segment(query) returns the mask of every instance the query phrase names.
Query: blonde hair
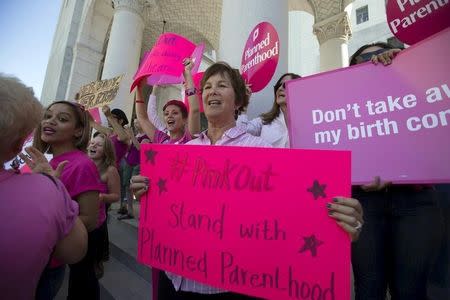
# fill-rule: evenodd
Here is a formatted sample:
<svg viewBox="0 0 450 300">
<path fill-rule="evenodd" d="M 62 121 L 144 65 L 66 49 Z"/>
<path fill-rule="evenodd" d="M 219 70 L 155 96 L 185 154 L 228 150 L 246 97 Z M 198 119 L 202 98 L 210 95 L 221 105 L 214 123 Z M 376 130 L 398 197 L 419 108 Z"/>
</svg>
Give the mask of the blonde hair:
<svg viewBox="0 0 450 300">
<path fill-rule="evenodd" d="M 43 107 L 35 96 L 32 88 L 26 86 L 17 78 L 0 73 L 0 106 L 2 110 L 0 114 L 0 140 L 3 146 L 0 147 L 2 153 L 4 154 L 6 145 L 9 147 L 19 140 L 23 139 L 32 132 L 40 122 L 43 116 Z"/>
<path fill-rule="evenodd" d="M 79 150 L 85 152 L 87 151 L 87 147 L 90 139 L 91 133 L 91 127 L 89 121 L 89 112 L 84 109 L 84 107 L 75 102 L 65 101 L 55 101 L 47 107 L 46 111 L 50 109 L 53 105 L 58 104 L 65 104 L 71 108 L 76 118 L 76 128 L 82 128 L 82 132 L 81 136 L 74 140 L 74 146 Z M 34 136 L 33 142 L 33 146 L 35 147 L 43 153 L 48 152 L 50 153 L 50 145 L 44 142 L 41 138 L 41 134 L 42 126 L 40 122 L 36 130 Z"/>
<path fill-rule="evenodd" d="M 116 167 L 116 160 L 115 149 L 113 144 L 110 138 L 108 138 L 105 134 L 98 132 L 96 132 L 93 137 L 93 138 L 100 137 L 102 138 L 104 142 L 103 147 L 103 153 L 104 155 L 101 162 L 99 166 L 99 173 L 103 174 L 104 173 L 105 173 L 110 166 Z"/>
</svg>

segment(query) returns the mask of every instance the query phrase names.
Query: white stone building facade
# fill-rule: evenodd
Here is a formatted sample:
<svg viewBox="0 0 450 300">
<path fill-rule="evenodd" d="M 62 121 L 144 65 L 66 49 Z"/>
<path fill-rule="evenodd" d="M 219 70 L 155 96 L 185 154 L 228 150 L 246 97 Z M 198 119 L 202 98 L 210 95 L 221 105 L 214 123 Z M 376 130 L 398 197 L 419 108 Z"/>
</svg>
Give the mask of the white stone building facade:
<svg viewBox="0 0 450 300">
<path fill-rule="evenodd" d="M 55 33 L 41 98 L 44 105 L 60 99 L 72 99 L 82 85 L 101 79 L 107 79 L 124 74 L 123 84 L 111 106 L 120 108 L 131 116 L 134 95 L 129 93 L 129 87 L 143 54 L 150 49 L 163 31 L 181 34 L 196 43 L 204 42 L 206 47 L 201 70 L 217 60 L 223 60 L 238 68 L 240 64 L 243 50 L 249 33 L 259 22 L 266 21 L 272 23 L 278 32 L 280 40 L 280 57 L 277 69 L 271 81 L 265 89 L 253 95 L 249 111 L 250 116 L 255 116 L 271 108 L 273 100 L 272 87 L 281 74 L 289 71 L 305 76 L 328 70 L 348 66 L 348 56 L 362 45 L 370 42 L 385 41 L 392 37 L 386 22 L 385 1 L 372 0 L 189 0 L 63 0 L 57 28 Z M 180 98 L 180 87 L 165 87 L 159 96 L 161 107 L 168 98 Z"/>
</svg>

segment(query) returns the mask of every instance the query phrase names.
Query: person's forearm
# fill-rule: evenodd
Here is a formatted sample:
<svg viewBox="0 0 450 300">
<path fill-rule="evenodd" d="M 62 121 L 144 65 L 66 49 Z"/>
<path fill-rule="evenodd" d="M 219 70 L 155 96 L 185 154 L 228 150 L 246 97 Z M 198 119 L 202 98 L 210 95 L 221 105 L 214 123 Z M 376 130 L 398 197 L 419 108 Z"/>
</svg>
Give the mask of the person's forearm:
<svg viewBox="0 0 450 300">
<path fill-rule="evenodd" d="M 108 136 L 111 134 L 112 134 L 112 130 L 99 124 L 94 121 L 93 120 L 90 124 L 93 128 L 99 132 Z"/>
<path fill-rule="evenodd" d="M 128 134 L 127 133 L 123 127 L 119 124 L 115 118 L 110 115 L 111 116 L 107 116 L 107 118 L 109 122 L 113 128 L 114 133 L 117 134 L 118 140 L 122 142 L 127 143 L 129 140 Z"/>
<path fill-rule="evenodd" d="M 198 134 L 201 128 L 200 119 L 200 112 L 199 101 L 196 89 L 194 83 L 192 75 L 190 70 L 185 70 L 183 73 L 185 79 L 186 85 L 186 92 L 189 104 L 188 123 L 188 129 L 191 134 Z"/>
<path fill-rule="evenodd" d="M 115 202 L 119 201 L 119 195 L 115 193 L 103 194 L 102 192 L 99 197 L 102 202 L 110 204 L 115 203 Z"/>
<path fill-rule="evenodd" d="M 135 138 L 137 137 L 133 135 L 131 137 L 131 141 L 134 146 L 137 150 L 140 150 L 140 145 L 139 141 Z"/>
<path fill-rule="evenodd" d="M 136 94 L 135 106 L 136 108 L 136 116 L 140 124 L 142 129 L 146 135 L 151 139 L 149 140 L 153 140 L 156 130 L 155 126 L 152 123 L 149 119 L 146 110 L 145 104 L 140 86 L 138 86 Z"/>
<path fill-rule="evenodd" d="M 157 112 L 157 105 L 155 93 L 154 95 L 152 91 L 152 93 L 149 97 L 149 98 L 147 106 L 147 114 L 150 121 L 155 127 L 156 128 L 161 131 L 164 131 L 166 127 L 164 124 L 160 119 Z"/>
<path fill-rule="evenodd" d="M 96 228 L 97 222 L 97 216 L 93 217 L 94 216 L 83 215 L 79 215 L 79 218 L 82 222 L 86 228 L 87 231 L 90 232 Z"/>
</svg>

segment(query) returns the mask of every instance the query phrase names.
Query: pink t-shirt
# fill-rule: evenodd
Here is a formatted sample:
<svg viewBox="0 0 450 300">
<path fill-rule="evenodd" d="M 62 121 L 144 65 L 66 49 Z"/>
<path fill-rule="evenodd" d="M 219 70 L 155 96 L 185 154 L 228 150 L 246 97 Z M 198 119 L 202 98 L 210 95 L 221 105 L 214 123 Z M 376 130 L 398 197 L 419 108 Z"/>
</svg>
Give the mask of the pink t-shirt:
<svg viewBox="0 0 450 300">
<path fill-rule="evenodd" d="M 122 159 L 126 154 L 128 150 L 128 144 L 119 141 L 117 135 L 114 135 L 110 137 L 110 138 L 113 144 L 115 152 L 116 158 L 116 167 L 118 168 L 120 167 L 120 163 Z"/>
<path fill-rule="evenodd" d="M 179 139 L 178 140 L 170 139 L 170 136 L 162 131 L 156 130 L 155 134 L 153 138 L 153 143 L 158 144 L 184 144 L 193 139 L 192 138 L 192 137 L 188 130 L 186 130 L 184 135 Z"/>
<path fill-rule="evenodd" d="M 83 152 L 78 150 L 74 150 L 54 157 L 49 163 L 55 169 L 58 165 L 60 163 L 67 160 L 68 162 L 64 168 L 59 178 L 64 185 L 72 199 L 74 199 L 81 194 L 90 191 L 97 191 L 101 192 L 103 188 L 97 168 L 93 161 Z M 61 263 L 54 259 L 52 259 L 50 265 L 51 269 L 61 265 Z"/>
<path fill-rule="evenodd" d="M 94 163 L 83 151 L 75 150 L 56 156 L 50 161 L 50 165 L 55 169 L 58 165 L 60 163 L 66 160 L 70 162 L 65 166 L 59 179 L 62 181 L 70 195 L 74 199 L 79 195 L 85 192 L 92 191 L 98 191 L 100 192 L 104 189 L 97 169 Z"/>
<path fill-rule="evenodd" d="M 131 144 L 131 145 L 128 152 L 126 156 L 126 160 L 129 165 L 131 166 L 135 166 L 140 164 L 140 151 L 133 145 L 135 144 Z M 149 140 L 148 136 L 144 134 L 145 135 L 136 136 L 137 141 L 141 144 L 143 140 L 147 139 Z"/>
<path fill-rule="evenodd" d="M 0 217 L 2 221 L 0 228 L 0 294 L 2 299 L 34 299 L 35 290 L 41 274 L 48 262 L 50 256 L 57 242 L 64 238 L 73 227 L 77 216 L 79 212 L 77 203 L 71 199 L 63 184 L 56 178 L 54 182 L 49 178 L 40 174 L 16 174 L 10 171 L 0 170 Z"/>
</svg>

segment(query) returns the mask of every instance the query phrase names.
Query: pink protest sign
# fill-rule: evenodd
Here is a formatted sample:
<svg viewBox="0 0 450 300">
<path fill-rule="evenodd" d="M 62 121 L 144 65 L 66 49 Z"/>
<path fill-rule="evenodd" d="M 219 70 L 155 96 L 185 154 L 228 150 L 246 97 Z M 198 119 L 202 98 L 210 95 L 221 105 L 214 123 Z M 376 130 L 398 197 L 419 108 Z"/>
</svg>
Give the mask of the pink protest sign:
<svg viewBox="0 0 450 300">
<path fill-rule="evenodd" d="M 150 76 L 149 76 L 146 82 L 150 85 L 161 85 L 174 84 L 178 84 L 183 83 L 184 79 L 183 75 L 177 76 L 162 74 L 154 74 Z M 195 48 L 195 49 L 191 56 L 194 62 L 194 65 L 191 71 L 192 73 L 196 73 L 198 70 L 201 62 L 204 49 L 204 45 L 203 43 L 199 45 Z"/>
<path fill-rule="evenodd" d="M 288 109 L 290 117 L 289 130 L 291 147 L 307 149 L 331 149 L 352 151 L 352 183 L 357 184 L 371 182 L 375 176 L 396 183 L 429 183 L 450 182 L 450 126 L 450 75 L 448 67 L 450 63 L 450 28 L 405 50 L 396 57 L 391 66 L 374 65 L 370 62 L 297 80 L 289 81 L 287 85 Z"/>
<path fill-rule="evenodd" d="M 327 214 L 326 204 L 335 195 L 350 195 L 350 152 L 208 146 L 182 146 L 146 144 L 141 147 L 141 172 L 150 178 L 149 192 L 141 198 L 141 208 L 138 245 L 138 260 L 142 263 L 226 290 L 272 299 L 350 299 L 350 243 L 348 235 Z"/>
<path fill-rule="evenodd" d="M 251 31 L 243 52 L 241 64 L 241 73 L 247 83 L 251 84 L 251 88 L 253 92 L 257 92 L 263 89 L 270 81 L 277 67 L 279 56 L 279 40 L 277 32 L 273 26 L 267 22 L 261 22 Z"/>
<path fill-rule="evenodd" d="M 157 82 L 163 83 L 167 80 L 172 80 L 173 77 L 182 78 L 182 74 L 184 67 L 182 63 L 183 59 L 187 57 L 191 57 L 196 47 L 191 41 L 179 35 L 172 33 L 165 33 L 159 37 L 155 45 L 149 53 L 145 55 L 144 59 L 134 77 L 134 80 L 130 90 L 132 91 L 139 81 L 146 76 L 155 76 Z M 171 77 L 163 77 L 165 76 L 173 76 Z"/>
<path fill-rule="evenodd" d="M 204 111 L 202 98 L 201 87 L 201 81 L 203 77 L 204 72 L 200 72 L 193 75 L 193 79 L 195 87 L 197 90 L 198 101 L 199 101 L 200 112 L 202 112 Z M 184 101 L 189 111 L 189 104 L 188 97 L 186 97 L 185 96 Z"/>
<path fill-rule="evenodd" d="M 101 123 L 101 121 L 99 109 L 98 107 L 93 107 L 95 108 L 92 108 L 88 110 L 90 114 L 97 123 Z"/>
<path fill-rule="evenodd" d="M 429 1 L 413 0 L 389 0 L 386 9 L 388 24 L 392 32 L 398 39 L 407 44 L 412 45 L 450 26 L 450 5 L 448 0 Z"/>
</svg>

